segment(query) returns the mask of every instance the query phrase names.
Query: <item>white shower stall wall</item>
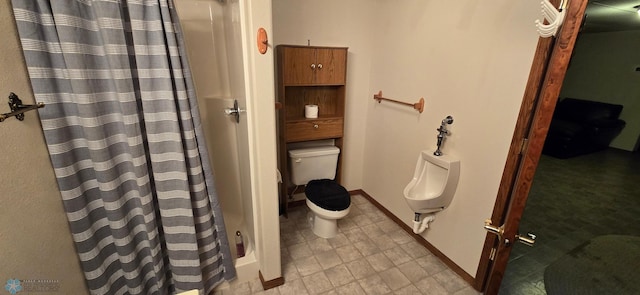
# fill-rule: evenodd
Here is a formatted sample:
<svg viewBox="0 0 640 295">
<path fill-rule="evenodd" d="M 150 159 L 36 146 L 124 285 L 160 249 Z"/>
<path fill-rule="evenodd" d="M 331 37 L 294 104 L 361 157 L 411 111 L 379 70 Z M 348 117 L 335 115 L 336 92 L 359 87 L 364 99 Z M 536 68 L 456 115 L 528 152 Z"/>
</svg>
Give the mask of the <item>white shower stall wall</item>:
<svg viewBox="0 0 640 295">
<path fill-rule="evenodd" d="M 226 229 L 231 247 L 232 255 L 236 257 L 235 239 L 236 231 L 240 231 L 244 239 L 245 257 L 234 259 L 239 278 L 233 282 L 238 283 L 257 278 L 259 268 L 255 251 L 255 235 L 250 171 L 248 153 L 248 135 L 246 118 L 241 118 L 240 124 L 236 123 L 235 118 L 224 114 L 224 110 L 234 105 L 234 100 L 238 99 L 241 106 L 245 106 L 245 87 L 239 1 L 188 0 L 175 1 L 185 39 L 188 57 L 198 97 L 198 102 L 212 167 L 218 196 L 223 212 Z"/>
</svg>

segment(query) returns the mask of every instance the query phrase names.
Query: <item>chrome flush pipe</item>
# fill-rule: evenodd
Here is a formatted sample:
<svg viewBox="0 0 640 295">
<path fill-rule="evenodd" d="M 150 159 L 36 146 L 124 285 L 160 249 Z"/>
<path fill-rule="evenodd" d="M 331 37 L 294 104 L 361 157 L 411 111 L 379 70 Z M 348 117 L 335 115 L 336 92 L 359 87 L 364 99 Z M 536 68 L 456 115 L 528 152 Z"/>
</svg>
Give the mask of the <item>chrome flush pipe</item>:
<svg viewBox="0 0 640 295">
<path fill-rule="evenodd" d="M 442 120 L 441 125 L 437 130 L 439 132 L 437 136 L 437 148 L 435 152 L 434 153 L 435 156 L 441 156 L 442 154 L 441 150 L 440 149 L 443 142 L 447 134 L 448 135 L 449 135 L 449 131 L 447 130 L 446 125 L 452 124 L 453 120 L 452 116 L 447 116 L 446 118 Z"/>
</svg>

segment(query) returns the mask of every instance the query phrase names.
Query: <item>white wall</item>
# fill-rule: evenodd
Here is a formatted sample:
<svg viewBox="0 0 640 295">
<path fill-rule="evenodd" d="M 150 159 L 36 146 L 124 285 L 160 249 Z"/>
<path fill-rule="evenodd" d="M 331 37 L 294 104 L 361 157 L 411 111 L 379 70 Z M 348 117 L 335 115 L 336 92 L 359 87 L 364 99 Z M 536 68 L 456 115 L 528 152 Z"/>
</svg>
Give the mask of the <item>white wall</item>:
<svg viewBox="0 0 640 295">
<path fill-rule="evenodd" d="M 640 31 L 625 31 L 620 32 L 582 34 L 578 38 L 573 56 L 566 75 L 560 97 L 569 97 L 624 105 L 620 118 L 625 120 L 627 124 L 620 135 L 611 143 L 611 147 L 633 151 L 637 143 L 640 132 L 640 73 L 634 70 L 640 66 Z"/>
<path fill-rule="evenodd" d="M 240 1 L 240 20 L 243 24 L 242 29 L 244 53 L 245 74 L 244 78 L 246 85 L 248 123 L 250 124 L 249 137 L 252 182 L 251 183 L 254 202 L 253 210 L 256 239 L 256 252 L 260 267 L 260 272 L 264 281 L 271 281 L 282 277 L 280 243 L 279 210 L 277 180 L 276 122 L 274 109 L 275 101 L 274 59 L 273 48 L 264 54 L 259 53 L 255 46 L 256 34 L 259 28 L 263 28 L 268 32 L 273 32 L 272 19 L 272 0 L 267 0 Z"/>
<path fill-rule="evenodd" d="M 295 42 L 306 45 L 306 39 L 311 39 L 313 45 L 335 45 L 348 46 L 358 58 L 350 59 L 348 65 L 347 146 L 355 150 L 346 154 L 344 168 L 350 190 L 360 187 L 409 225 L 414 215 L 403 200 L 402 191 L 411 178 L 420 150 L 435 148 L 437 128 L 444 117 L 452 115 L 455 121 L 450 127 L 451 135 L 444 144 L 443 152 L 461 158 L 461 176 L 456 195 L 450 207 L 441 213 L 424 236 L 431 243 L 473 277 L 477 268 L 485 235 L 482 222 L 491 215 L 537 41 L 533 20 L 540 18 L 539 1 L 523 1 L 495 0 L 489 5 L 483 1 L 472 0 L 460 1 L 387 0 L 369 1 L 317 1 L 275 0 L 274 5 L 274 34 L 278 42 Z M 424 113 L 420 114 L 410 108 L 384 102 L 378 105 L 371 96 L 380 89 L 386 97 L 413 102 L 424 96 L 426 103 Z"/>
<path fill-rule="evenodd" d="M 88 294 L 63 207 L 61 198 L 44 140 L 41 126 L 35 110 L 25 114 L 24 122 L 11 117 L 0 124 L 0 162 L 3 166 L 0 170 L 0 248 L 0 293 L 5 294 L 4 285 L 8 279 L 22 279 L 58 280 L 60 284 L 59 294 Z M 3 38 L 0 47 L 0 113 L 8 112 L 7 97 L 10 92 L 15 92 L 25 104 L 32 104 L 34 100 L 20 46 L 9 0 L 0 1 L 0 34 Z"/>
</svg>

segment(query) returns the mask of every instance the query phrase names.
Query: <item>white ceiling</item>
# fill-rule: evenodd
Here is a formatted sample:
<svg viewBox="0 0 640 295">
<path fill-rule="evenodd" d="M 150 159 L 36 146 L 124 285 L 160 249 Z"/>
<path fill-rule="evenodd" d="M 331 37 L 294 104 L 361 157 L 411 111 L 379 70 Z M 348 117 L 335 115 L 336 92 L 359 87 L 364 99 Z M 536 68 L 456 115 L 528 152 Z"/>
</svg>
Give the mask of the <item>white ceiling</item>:
<svg viewBox="0 0 640 295">
<path fill-rule="evenodd" d="M 640 5 L 640 0 L 589 0 L 586 12 L 586 21 L 583 28 L 583 33 L 609 32 L 614 31 L 640 30 L 640 16 L 634 6 Z"/>
</svg>

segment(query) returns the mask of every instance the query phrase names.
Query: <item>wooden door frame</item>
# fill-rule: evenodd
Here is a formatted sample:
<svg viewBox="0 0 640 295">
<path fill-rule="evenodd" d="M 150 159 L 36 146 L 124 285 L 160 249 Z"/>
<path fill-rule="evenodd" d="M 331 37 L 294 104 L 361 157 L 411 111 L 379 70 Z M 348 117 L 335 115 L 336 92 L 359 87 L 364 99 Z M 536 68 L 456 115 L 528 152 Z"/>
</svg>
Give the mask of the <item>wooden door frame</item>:
<svg viewBox="0 0 640 295">
<path fill-rule="evenodd" d="M 583 18 L 588 0 L 570 0 L 567 5 L 564 23 L 556 38 L 540 38 L 537 47 L 508 155 L 491 219 L 493 225 L 504 225 L 504 232 L 500 241 L 495 234 L 487 234 L 475 280 L 475 288 L 489 294 L 497 294 L 507 265 L 511 249 L 510 245 L 504 246 L 507 238 L 513 244 L 517 235 L 521 216 L 525 206 L 555 107 Z M 494 260 L 490 258 L 492 250 L 496 248 Z M 560 1 L 550 1 L 558 7 Z"/>
</svg>

